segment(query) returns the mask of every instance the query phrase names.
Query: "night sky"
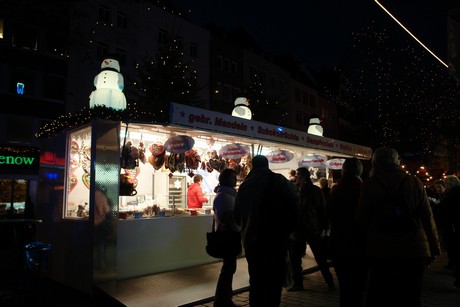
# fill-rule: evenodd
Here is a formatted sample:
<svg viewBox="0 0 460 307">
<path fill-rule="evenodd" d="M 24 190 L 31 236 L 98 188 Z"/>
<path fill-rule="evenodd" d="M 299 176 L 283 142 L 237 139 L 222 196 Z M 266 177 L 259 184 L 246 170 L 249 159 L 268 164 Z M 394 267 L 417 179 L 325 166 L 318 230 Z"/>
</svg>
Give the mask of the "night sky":
<svg viewBox="0 0 460 307">
<path fill-rule="evenodd" d="M 172 0 L 172 2 L 181 7 L 186 11 L 190 20 L 198 24 L 204 24 L 212 22 L 227 29 L 238 27 L 244 27 L 258 44 L 265 50 L 274 55 L 285 53 L 291 53 L 297 60 L 304 61 L 313 69 L 319 69 L 329 67 L 340 62 L 341 54 L 350 47 L 352 32 L 361 30 L 373 19 L 379 27 L 403 29 L 398 25 L 372 0 L 307 0 L 261 1 L 235 0 L 231 1 L 221 0 Z M 445 62 L 447 62 L 447 14 L 450 9 L 460 6 L 459 1 L 445 0 L 408 0 L 400 1 L 380 0 L 382 4 L 428 47 Z"/>
</svg>

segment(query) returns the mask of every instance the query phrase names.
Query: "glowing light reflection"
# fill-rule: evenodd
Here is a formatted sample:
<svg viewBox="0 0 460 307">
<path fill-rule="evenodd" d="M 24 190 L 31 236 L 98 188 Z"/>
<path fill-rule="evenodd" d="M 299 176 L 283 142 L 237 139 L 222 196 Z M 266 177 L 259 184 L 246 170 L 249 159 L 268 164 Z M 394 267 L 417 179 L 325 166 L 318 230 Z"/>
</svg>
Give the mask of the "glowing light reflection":
<svg viewBox="0 0 460 307">
<path fill-rule="evenodd" d="M 391 17 L 394 20 L 410 35 L 423 47 L 431 54 L 442 64 L 447 68 L 449 66 L 445 63 L 437 56 L 427 47 L 414 35 L 395 17 L 377 0 L 373 0 Z"/>
</svg>

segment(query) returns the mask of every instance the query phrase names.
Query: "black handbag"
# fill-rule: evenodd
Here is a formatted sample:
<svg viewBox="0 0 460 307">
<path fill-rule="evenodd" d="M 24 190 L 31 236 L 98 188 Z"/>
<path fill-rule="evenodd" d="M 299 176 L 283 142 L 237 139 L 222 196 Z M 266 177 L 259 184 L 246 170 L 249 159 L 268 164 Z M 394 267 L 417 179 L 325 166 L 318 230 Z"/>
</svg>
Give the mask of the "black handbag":
<svg viewBox="0 0 460 307">
<path fill-rule="evenodd" d="M 228 231 L 215 231 L 215 221 L 213 217 L 212 231 L 207 233 L 206 234 L 207 240 L 206 251 L 209 256 L 219 259 L 229 257 L 236 257 L 241 254 L 242 250 L 241 240 L 241 236 L 240 232 Z"/>
</svg>

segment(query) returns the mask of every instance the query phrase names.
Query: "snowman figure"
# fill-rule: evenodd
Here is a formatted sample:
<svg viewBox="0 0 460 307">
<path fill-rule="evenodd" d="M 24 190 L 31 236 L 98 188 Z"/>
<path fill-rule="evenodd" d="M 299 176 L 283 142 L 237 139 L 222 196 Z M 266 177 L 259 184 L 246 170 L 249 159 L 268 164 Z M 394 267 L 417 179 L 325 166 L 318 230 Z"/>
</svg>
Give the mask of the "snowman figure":
<svg viewBox="0 0 460 307">
<path fill-rule="evenodd" d="M 250 120 L 252 117 L 252 113 L 248 106 L 249 104 L 249 99 L 243 97 L 239 97 L 234 101 L 235 106 L 232 112 L 232 116 L 244 118 Z"/>
<path fill-rule="evenodd" d="M 309 120 L 309 125 L 307 133 L 319 136 L 323 136 L 323 129 L 321 125 L 320 120 L 316 115 L 313 115 Z"/>
<path fill-rule="evenodd" d="M 122 74 L 120 74 L 120 66 L 118 60 L 107 58 L 102 61 L 100 73 L 94 78 L 94 86 L 97 88 L 89 95 L 89 106 L 92 108 L 97 105 L 103 105 L 118 110 L 122 110 L 126 109 L 126 99 L 124 94 L 122 91 L 124 88 L 124 83 Z"/>
</svg>

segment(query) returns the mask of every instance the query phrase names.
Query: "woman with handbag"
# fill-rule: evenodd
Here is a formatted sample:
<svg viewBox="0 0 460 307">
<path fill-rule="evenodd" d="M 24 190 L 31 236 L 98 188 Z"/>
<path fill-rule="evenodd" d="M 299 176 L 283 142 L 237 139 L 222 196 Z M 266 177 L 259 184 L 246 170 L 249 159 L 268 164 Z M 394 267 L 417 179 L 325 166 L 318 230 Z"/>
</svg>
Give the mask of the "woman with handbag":
<svg viewBox="0 0 460 307">
<path fill-rule="evenodd" d="M 214 217 L 217 232 L 222 231 L 229 231 L 240 232 L 240 227 L 235 222 L 233 215 L 234 204 L 237 193 L 235 189 L 237 179 L 236 178 L 236 172 L 232 169 L 224 169 L 219 176 L 219 184 L 216 190 L 216 196 L 213 203 Z M 225 256 L 223 259 L 223 263 L 217 284 L 215 294 L 214 307 L 221 307 L 236 306 L 232 300 L 233 292 L 232 288 L 233 274 L 235 273 L 236 269 L 237 256 Z"/>
</svg>

